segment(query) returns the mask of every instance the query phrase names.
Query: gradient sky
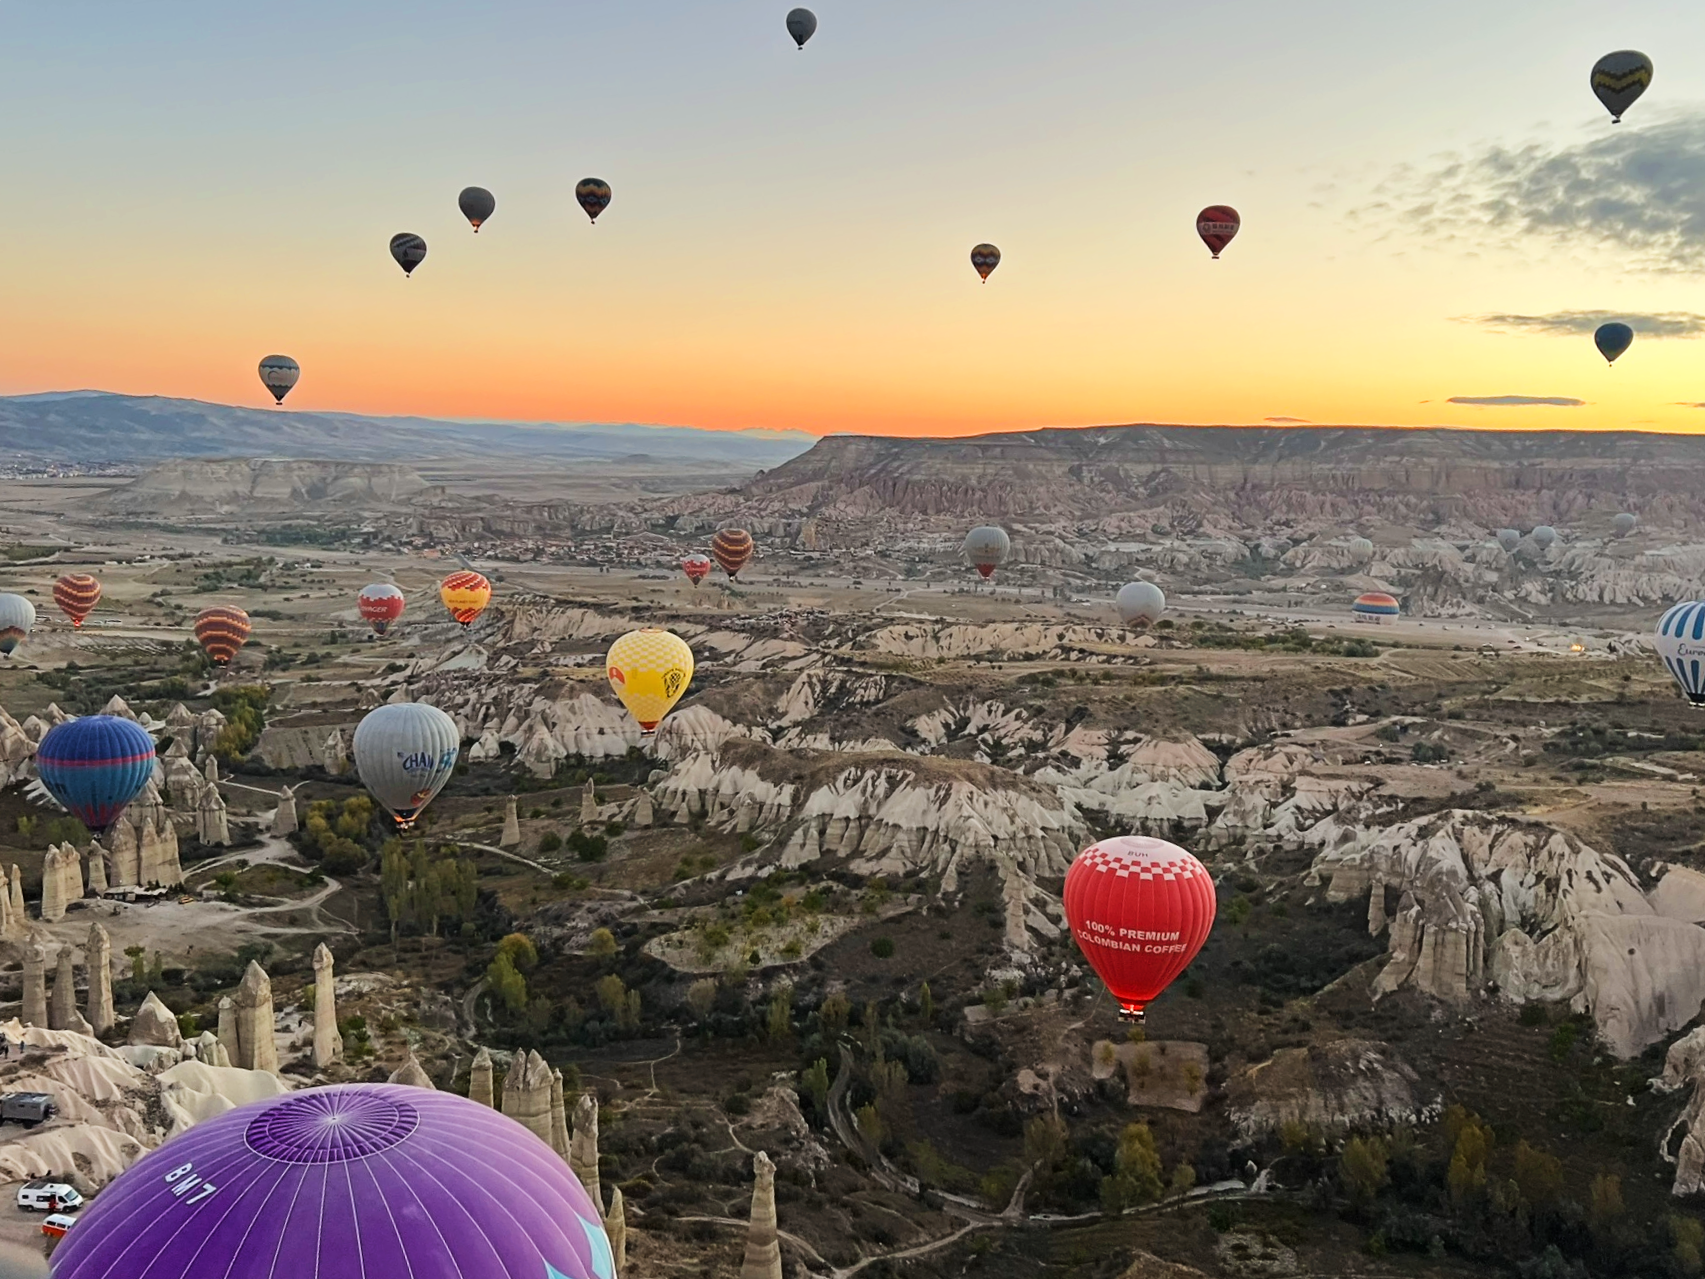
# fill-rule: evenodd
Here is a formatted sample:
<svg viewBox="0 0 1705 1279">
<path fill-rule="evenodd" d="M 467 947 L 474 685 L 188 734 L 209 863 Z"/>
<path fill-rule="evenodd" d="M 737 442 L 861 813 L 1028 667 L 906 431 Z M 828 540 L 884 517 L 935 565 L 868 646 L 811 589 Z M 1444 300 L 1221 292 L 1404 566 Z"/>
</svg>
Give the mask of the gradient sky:
<svg viewBox="0 0 1705 1279">
<path fill-rule="evenodd" d="M 1679 2 L 1238 0 L 1196 6 L 1132 0 L 815 0 L 821 28 L 802 54 L 782 29 L 789 0 L 297 1 L 285 7 L 167 0 L 154 4 L 12 4 L 1 7 L 0 144 L 8 196 L 0 210 L 0 393 L 88 387 L 262 405 L 256 360 L 278 350 L 305 367 L 290 407 L 447 416 L 925 434 L 1116 422 L 1321 422 L 1705 430 L 1705 220 L 1705 7 Z M 1593 60 L 1614 48 L 1645 49 L 1657 66 L 1653 90 L 1615 127 L 1586 86 Z M 1612 370 L 1591 349 L 1592 312 L 1615 312 L 1676 336 L 1643 335 Z M 1193 234 L 1196 209 L 1218 201 L 1241 209 L 1244 232 L 1216 264 Z M 456 210 L 456 192 L 473 182 L 494 190 L 499 210 L 476 240 Z M 572 201 L 575 181 L 591 174 L 611 182 L 615 200 L 594 229 Z M 402 229 L 427 237 L 429 260 L 406 281 L 385 246 Z M 1006 259 L 985 287 L 967 260 L 978 240 L 998 243 Z M 1454 404 L 1454 396 L 1579 399 L 1575 406 Z"/>
</svg>

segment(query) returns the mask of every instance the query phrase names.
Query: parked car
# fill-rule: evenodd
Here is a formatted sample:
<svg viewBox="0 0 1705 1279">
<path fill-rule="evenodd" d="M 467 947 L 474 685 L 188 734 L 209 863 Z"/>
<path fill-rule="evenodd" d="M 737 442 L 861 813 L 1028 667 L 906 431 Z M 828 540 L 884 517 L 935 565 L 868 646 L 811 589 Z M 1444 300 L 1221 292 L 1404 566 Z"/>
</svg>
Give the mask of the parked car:
<svg viewBox="0 0 1705 1279">
<path fill-rule="evenodd" d="M 52 1095 L 44 1093 L 29 1093 L 19 1092 L 0 1095 L 0 1122 L 13 1122 L 33 1126 L 54 1118 L 57 1114 L 57 1107 Z"/>
<path fill-rule="evenodd" d="M 83 1205 L 84 1199 L 77 1190 L 67 1183 L 44 1180 L 33 1180 L 20 1187 L 16 1196 L 17 1208 L 27 1211 L 44 1211 L 52 1213 L 75 1210 Z"/>
<path fill-rule="evenodd" d="M 44 1235 L 62 1239 L 76 1219 L 70 1215 L 56 1213 L 50 1215 L 44 1219 L 41 1225 L 41 1232 Z"/>
</svg>

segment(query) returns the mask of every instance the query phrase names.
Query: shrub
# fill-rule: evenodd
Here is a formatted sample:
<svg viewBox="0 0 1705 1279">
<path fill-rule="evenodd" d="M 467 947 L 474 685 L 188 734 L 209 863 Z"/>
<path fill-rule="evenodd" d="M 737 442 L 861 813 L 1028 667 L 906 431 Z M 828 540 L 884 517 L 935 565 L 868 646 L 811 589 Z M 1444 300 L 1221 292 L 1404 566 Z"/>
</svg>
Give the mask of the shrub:
<svg viewBox="0 0 1705 1279">
<path fill-rule="evenodd" d="M 891 938 L 884 936 L 874 939 L 870 944 L 870 950 L 873 956 L 880 959 L 889 959 L 895 954 L 895 945 Z"/>
</svg>

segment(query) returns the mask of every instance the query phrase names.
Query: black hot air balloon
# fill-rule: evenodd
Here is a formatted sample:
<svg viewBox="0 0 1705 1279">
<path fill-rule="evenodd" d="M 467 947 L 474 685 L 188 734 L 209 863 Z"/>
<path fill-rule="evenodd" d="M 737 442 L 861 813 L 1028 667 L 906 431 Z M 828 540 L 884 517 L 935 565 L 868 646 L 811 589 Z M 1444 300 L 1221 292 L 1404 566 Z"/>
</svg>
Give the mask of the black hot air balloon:
<svg viewBox="0 0 1705 1279">
<path fill-rule="evenodd" d="M 598 216 L 608 207 L 612 197 L 611 187 L 605 182 L 596 178 L 585 178 L 578 183 L 575 191 L 576 199 L 595 225 Z"/>
<path fill-rule="evenodd" d="M 424 239 L 418 235 L 410 233 L 400 233 L 392 237 L 390 244 L 390 252 L 397 263 L 404 271 L 406 276 L 412 276 L 412 271 L 423 262 L 427 254 L 427 245 Z"/>
<path fill-rule="evenodd" d="M 800 7 L 792 10 L 787 14 L 786 25 L 788 33 L 796 42 L 801 51 L 817 29 L 817 19 L 814 13 L 808 9 Z"/>
<path fill-rule="evenodd" d="M 481 187 L 471 186 L 464 189 L 458 197 L 458 206 L 463 215 L 467 218 L 476 234 L 495 211 L 495 199 L 491 192 Z"/>
</svg>

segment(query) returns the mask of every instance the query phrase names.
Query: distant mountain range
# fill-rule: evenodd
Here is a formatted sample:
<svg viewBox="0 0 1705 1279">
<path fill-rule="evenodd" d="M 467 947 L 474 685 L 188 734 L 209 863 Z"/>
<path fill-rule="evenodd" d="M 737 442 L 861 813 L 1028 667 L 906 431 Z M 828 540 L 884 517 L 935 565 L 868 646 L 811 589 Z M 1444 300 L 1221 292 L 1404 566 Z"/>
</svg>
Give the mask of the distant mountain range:
<svg viewBox="0 0 1705 1279">
<path fill-rule="evenodd" d="M 0 462 L 50 462 L 77 464 L 147 462 L 165 459 L 250 457 L 411 463 L 436 458 L 534 458 L 551 463 L 646 458 L 662 462 L 710 462 L 755 470 L 775 466 L 807 451 L 816 440 L 804 433 L 766 430 L 722 431 L 624 424 L 572 425 L 450 421 L 413 417 L 377 417 L 358 414 L 255 409 L 165 397 L 129 396 L 96 391 L 69 391 L 0 398 Z"/>
</svg>

